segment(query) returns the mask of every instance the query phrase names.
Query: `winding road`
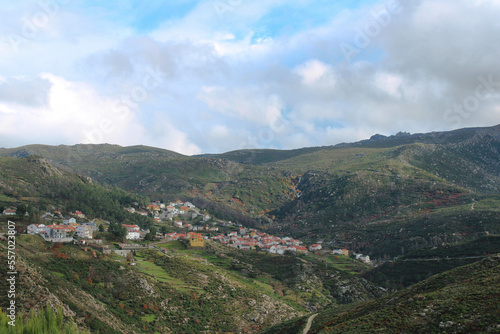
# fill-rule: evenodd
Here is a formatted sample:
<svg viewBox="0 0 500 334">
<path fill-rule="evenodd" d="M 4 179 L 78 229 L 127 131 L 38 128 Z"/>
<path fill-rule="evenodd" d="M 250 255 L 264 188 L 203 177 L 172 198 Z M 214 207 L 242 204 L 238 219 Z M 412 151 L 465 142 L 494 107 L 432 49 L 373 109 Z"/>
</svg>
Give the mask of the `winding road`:
<svg viewBox="0 0 500 334">
<path fill-rule="evenodd" d="M 309 331 L 312 325 L 312 322 L 314 319 L 318 314 L 315 314 L 310 317 L 309 318 L 306 326 L 303 331 L 303 334 L 308 334 Z"/>
</svg>

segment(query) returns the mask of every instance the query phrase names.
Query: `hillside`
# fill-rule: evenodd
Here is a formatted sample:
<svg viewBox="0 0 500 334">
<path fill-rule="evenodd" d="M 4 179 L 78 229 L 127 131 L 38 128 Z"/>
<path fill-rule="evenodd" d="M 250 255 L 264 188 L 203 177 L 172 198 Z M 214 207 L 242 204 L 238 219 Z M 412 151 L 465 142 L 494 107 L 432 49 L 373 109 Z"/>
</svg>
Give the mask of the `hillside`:
<svg viewBox="0 0 500 334">
<path fill-rule="evenodd" d="M 474 240 L 455 243 L 444 244 L 430 248 L 420 249 L 398 257 L 395 261 L 387 262 L 364 273 L 363 277 L 371 281 L 380 286 L 392 289 L 399 289 L 407 287 L 439 273 L 461 266 L 475 262 L 490 255 L 500 253 L 500 236 L 484 236 Z"/>
<path fill-rule="evenodd" d="M 340 304 L 372 299 L 384 294 L 383 290 L 377 288 L 358 276 L 338 269 L 324 267 L 293 256 L 278 256 L 270 254 L 242 251 L 216 244 L 210 244 L 205 249 L 191 249 L 176 241 L 161 244 L 150 250 L 137 251 L 134 257 L 125 258 L 115 254 L 107 255 L 97 252 L 97 257 L 93 257 L 92 252 L 84 247 L 46 243 L 40 236 L 18 235 L 16 248 L 18 277 L 16 304 L 19 312 L 27 313 L 31 310 L 39 310 L 47 304 L 62 308 L 64 316 L 84 329 L 102 333 L 214 333 L 218 332 L 253 333 L 260 329 L 323 307 L 328 304 Z M 4 242 L 0 242 L 0 261 L 7 261 Z M 0 291 L 6 289 L 5 270 L 0 275 Z M 6 307 L 7 299 L 3 298 L 0 303 L 0 307 Z"/>
<path fill-rule="evenodd" d="M 36 223 L 40 213 L 45 212 L 49 206 L 54 206 L 65 212 L 82 211 L 90 218 L 100 218 L 115 221 L 135 223 L 145 226 L 151 223 L 148 218 L 137 215 L 132 215 L 123 208 L 135 202 L 146 202 L 147 198 L 112 187 L 104 187 L 88 178 L 61 169 L 53 166 L 44 158 L 35 155 L 20 159 L 4 157 L 0 157 L 0 206 L 4 208 L 17 206 L 21 204 L 27 206 L 30 212 L 29 220 Z"/>
<path fill-rule="evenodd" d="M 483 260 L 439 274 L 401 291 L 376 300 L 361 303 L 326 309 L 320 312 L 314 319 L 309 334 L 342 333 L 477 333 L 497 333 L 500 329 L 500 255 L 496 255 Z M 309 317 L 303 317 L 270 328 L 261 332 L 263 334 L 301 334 Z"/>
<path fill-rule="evenodd" d="M 498 221 L 500 203 L 496 194 L 500 193 L 500 126 L 484 128 L 472 128 L 425 134 L 400 134 L 388 137 L 379 135 L 357 143 L 292 150 L 244 150 L 215 155 L 188 157 L 165 150 L 143 146 L 123 147 L 112 145 L 43 146 L 35 145 L 14 149 L 1 149 L 0 155 L 20 157 L 32 154 L 40 154 L 53 164 L 100 182 L 157 199 L 172 200 L 180 198 L 222 215 L 227 219 L 266 229 L 276 234 L 284 233 L 311 242 L 321 238 L 337 246 L 347 245 L 354 251 L 366 252 L 380 260 L 449 240 L 473 239 L 483 235 L 500 233 Z"/>
<path fill-rule="evenodd" d="M 15 157 L 24 157 L 33 154 L 40 155 L 53 165 L 91 178 L 101 183 L 119 187 L 126 190 L 155 198 L 170 200 L 181 198 L 192 199 L 196 197 L 214 204 L 221 208 L 225 207 L 235 209 L 250 217 L 258 217 L 273 208 L 279 207 L 295 198 L 294 180 L 290 173 L 280 170 L 263 167 L 247 166 L 223 159 L 187 157 L 170 151 L 142 146 L 124 147 L 113 145 L 82 145 L 53 147 L 40 145 L 33 145 L 20 148 L 0 150 L 0 155 Z"/>
</svg>

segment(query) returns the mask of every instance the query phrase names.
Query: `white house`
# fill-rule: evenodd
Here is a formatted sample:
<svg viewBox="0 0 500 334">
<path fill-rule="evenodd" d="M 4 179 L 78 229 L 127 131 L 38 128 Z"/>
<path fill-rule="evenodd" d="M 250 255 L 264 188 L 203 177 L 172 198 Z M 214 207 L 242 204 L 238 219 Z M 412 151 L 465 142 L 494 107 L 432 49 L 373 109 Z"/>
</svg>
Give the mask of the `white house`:
<svg viewBox="0 0 500 334">
<path fill-rule="evenodd" d="M 191 209 L 197 208 L 194 206 L 196 205 L 194 205 L 190 202 L 186 202 L 185 201 L 184 206 L 186 206 Z"/>
<path fill-rule="evenodd" d="M 3 211 L 3 215 L 16 215 L 16 210 L 14 209 L 6 209 Z"/>
<path fill-rule="evenodd" d="M 68 225 L 52 225 L 47 227 L 50 229 L 49 235 L 51 238 L 60 239 L 66 238 L 68 237 L 68 233 L 75 231 L 75 227 Z"/>
<path fill-rule="evenodd" d="M 75 232 L 76 235 L 81 238 L 88 239 L 92 239 L 93 237 L 93 230 L 92 226 L 88 225 L 80 225 L 76 227 Z"/>
<path fill-rule="evenodd" d="M 63 219 L 63 224 L 66 225 L 76 224 L 77 223 L 75 218 L 73 217 L 72 217 L 68 219 Z"/>
<path fill-rule="evenodd" d="M 49 229 L 46 225 L 42 224 L 32 224 L 27 227 L 27 233 L 30 234 L 38 234 L 42 232 L 47 232 Z"/>
<path fill-rule="evenodd" d="M 320 250 L 322 249 L 322 246 L 319 244 L 314 244 L 309 247 L 309 251 L 312 251 L 310 252 Z"/>
<path fill-rule="evenodd" d="M 123 224 L 125 225 L 121 225 L 127 229 L 127 232 L 126 239 L 131 240 L 135 240 L 140 239 L 141 235 L 140 234 L 140 230 L 139 226 L 135 225 L 127 225 Z"/>
</svg>

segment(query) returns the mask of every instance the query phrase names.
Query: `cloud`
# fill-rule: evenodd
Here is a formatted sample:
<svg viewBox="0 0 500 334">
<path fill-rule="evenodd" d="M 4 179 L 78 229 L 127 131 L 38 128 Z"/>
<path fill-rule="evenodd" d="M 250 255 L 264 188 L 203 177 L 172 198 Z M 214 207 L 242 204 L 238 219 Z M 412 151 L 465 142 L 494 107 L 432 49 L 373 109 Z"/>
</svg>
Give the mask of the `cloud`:
<svg viewBox="0 0 500 334">
<path fill-rule="evenodd" d="M 86 141 L 159 146 L 189 154 L 226 151 L 246 147 L 265 147 L 288 148 L 328 145 L 367 138 L 375 133 L 392 134 L 400 131 L 423 132 L 470 126 L 484 126 L 498 123 L 500 106 L 500 69 L 497 65 L 500 54 L 500 45 L 494 42 L 500 33 L 500 2 L 491 0 L 423 1 L 338 1 L 280 0 L 247 2 L 220 0 L 179 2 L 174 5 L 158 1 L 148 5 L 129 0 L 98 5 L 75 2 L 61 7 L 37 35 L 15 53 L 7 41 L 0 44 L 0 74 L 0 138 L 9 146 L 38 142 L 64 144 Z M 22 31 L 22 16 L 31 16 L 41 9 L 36 3 L 31 5 L 9 5 L 0 16 L 0 36 Z M 355 46 L 357 52 L 347 61 L 341 47 L 344 43 Z M 400 10 L 383 17 L 392 3 L 400 3 Z M 151 71 L 162 74 L 152 82 Z M 484 88 L 484 80 L 492 82 Z"/>
<path fill-rule="evenodd" d="M 27 106 L 42 106 L 46 105 L 48 97 L 48 93 L 51 87 L 50 81 L 40 78 L 34 78 L 30 79 L 22 78 L 19 79 L 15 78 L 10 78 L 4 81 L 0 81 L 0 103 L 12 103 Z"/>
</svg>

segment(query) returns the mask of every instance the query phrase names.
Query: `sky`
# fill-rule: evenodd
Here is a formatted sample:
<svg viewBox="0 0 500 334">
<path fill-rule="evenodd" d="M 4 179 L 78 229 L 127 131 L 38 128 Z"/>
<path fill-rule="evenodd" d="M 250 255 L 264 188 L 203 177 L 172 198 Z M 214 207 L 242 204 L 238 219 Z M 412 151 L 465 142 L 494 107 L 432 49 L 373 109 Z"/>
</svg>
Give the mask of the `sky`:
<svg viewBox="0 0 500 334">
<path fill-rule="evenodd" d="M 477 126 L 492 126 L 500 123 L 500 0 L 388 0 L 384 1 L 342 0 L 209 0 L 205 1 L 69 0 L 0 0 L 0 147 L 9 148 L 32 144 L 71 145 L 81 143 L 155 146 L 185 154 L 220 153 L 238 149 L 263 148 L 290 149 L 358 141 L 376 134 L 392 135 L 400 131 L 419 133 Z"/>
</svg>

